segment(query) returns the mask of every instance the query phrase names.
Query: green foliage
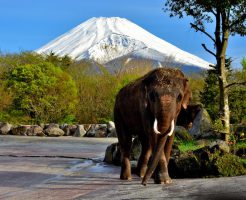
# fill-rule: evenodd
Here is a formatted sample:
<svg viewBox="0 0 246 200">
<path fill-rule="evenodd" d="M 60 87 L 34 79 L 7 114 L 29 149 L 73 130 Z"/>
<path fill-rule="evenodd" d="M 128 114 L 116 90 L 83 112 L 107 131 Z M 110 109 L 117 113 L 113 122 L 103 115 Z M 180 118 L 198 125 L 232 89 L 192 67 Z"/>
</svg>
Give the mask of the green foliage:
<svg viewBox="0 0 246 200">
<path fill-rule="evenodd" d="M 242 162 L 239 157 L 232 154 L 224 154 L 226 155 L 218 156 L 216 160 L 215 165 L 217 168 L 218 172 L 220 176 L 232 176 L 245 175 L 246 173 L 246 171 L 242 163 Z"/>
<path fill-rule="evenodd" d="M 9 110 L 9 115 L 15 117 L 13 118 L 23 122 L 24 121 L 17 118 L 26 119 L 28 123 L 51 122 L 63 122 L 70 115 L 74 112 L 77 101 L 77 90 L 74 82 L 69 74 L 63 71 L 60 67 L 56 67 L 53 63 L 49 62 L 42 56 L 30 53 L 23 53 L 18 56 L 16 55 L 8 55 L 1 58 L 2 63 L 6 69 L 5 71 L 4 82 L 5 86 L 13 93 L 13 101 Z M 12 56 L 15 61 L 11 61 Z"/>
<path fill-rule="evenodd" d="M 218 79 L 217 72 L 214 70 L 209 70 L 211 71 L 207 71 L 203 90 L 200 92 L 200 96 L 201 102 L 204 106 L 205 108 L 208 112 L 212 120 L 215 121 L 215 125 L 218 125 L 218 121 L 220 116 L 219 107 L 219 92 Z M 244 123 L 246 120 L 246 100 L 245 102 L 246 96 L 246 89 L 244 85 L 237 84 L 230 86 L 229 95 L 229 105 L 231 112 L 230 119 L 232 124 L 233 123 Z M 234 83 L 246 82 L 246 70 L 242 69 L 243 70 L 231 70 L 228 66 L 228 71 L 231 71 L 228 75 L 229 82 Z"/>
<path fill-rule="evenodd" d="M 201 145 L 198 145 L 194 142 L 196 141 L 190 141 L 188 142 L 181 142 L 178 146 L 178 147 L 181 152 L 194 151 L 202 147 Z"/>
<path fill-rule="evenodd" d="M 208 112 L 212 120 L 215 120 L 219 118 L 219 93 L 218 78 L 215 70 L 209 70 L 208 72 L 207 70 L 204 86 L 203 91 L 200 92 L 200 97 L 202 105 L 203 104 L 205 108 Z"/>
<path fill-rule="evenodd" d="M 196 31 L 201 30 L 205 31 L 205 23 L 212 23 L 216 20 L 214 16 L 220 9 L 220 12 L 225 12 L 223 17 L 228 17 L 228 21 L 223 22 L 230 28 L 231 35 L 237 34 L 242 35 L 246 35 L 245 17 L 246 9 L 246 1 L 244 0 L 230 1 L 232 0 L 220 0 L 216 1 L 212 0 L 188 0 L 190 1 L 184 0 L 167 0 L 165 3 L 165 9 L 163 10 L 170 12 L 170 17 L 176 16 L 182 19 L 185 15 L 190 16 L 194 19 L 194 25 L 191 24 L 191 27 L 195 29 Z"/>
<path fill-rule="evenodd" d="M 201 76 L 196 76 L 194 75 L 189 78 L 189 85 L 191 89 L 192 93 L 192 96 L 190 104 L 199 104 L 201 103 L 200 92 L 203 90 L 204 86 L 204 78 Z"/>
<path fill-rule="evenodd" d="M 116 95 L 121 88 L 131 81 L 139 77 L 143 72 L 133 72 L 132 70 L 130 74 L 126 72 L 117 74 L 110 74 L 104 67 L 100 66 L 92 66 L 92 64 L 84 61 L 82 61 L 73 65 L 67 70 L 71 75 L 75 81 L 78 89 L 79 102 L 76 111 L 76 118 L 79 123 L 104 123 L 110 120 L 113 120 L 113 109 Z M 90 70 L 94 68 L 94 72 Z"/>
<path fill-rule="evenodd" d="M 246 58 L 244 57 L 241 62 L 241 64 L 244 72 L 245 70 L 246 72 Z"/>
</svg>

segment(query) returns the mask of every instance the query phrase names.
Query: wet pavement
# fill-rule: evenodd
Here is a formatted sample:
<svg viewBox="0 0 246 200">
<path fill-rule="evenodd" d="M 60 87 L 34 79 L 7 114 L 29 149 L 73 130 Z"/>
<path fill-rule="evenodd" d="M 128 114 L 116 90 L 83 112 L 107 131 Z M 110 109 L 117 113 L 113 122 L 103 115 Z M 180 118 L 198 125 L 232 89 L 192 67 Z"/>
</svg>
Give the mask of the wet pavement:
<svg viewBox="0 0 246 200">
<path fill-rule="evenodd" d="M 141 185 L 140 177 L 134 176 L 131 182 L 120 181 L 119 176 L 120 168 L 116 166 L 106 164 L 102 162 L 106 147 L 117 140 L 113 138 L 76 138 L 70 137 L 52 138 L 5 136 L 0 136 L 0 199 L 16 199 L 20 200 L 33 199 L 55 199 L 152 199 L 210 199 L 214 200 L 221 199 L 229 200 L 246 199 L 246 176 L 224 178 L 202 179 L 175 179 L 171 185 L 155 185 L 151 179 L 146 187 Z"/>
</svg>

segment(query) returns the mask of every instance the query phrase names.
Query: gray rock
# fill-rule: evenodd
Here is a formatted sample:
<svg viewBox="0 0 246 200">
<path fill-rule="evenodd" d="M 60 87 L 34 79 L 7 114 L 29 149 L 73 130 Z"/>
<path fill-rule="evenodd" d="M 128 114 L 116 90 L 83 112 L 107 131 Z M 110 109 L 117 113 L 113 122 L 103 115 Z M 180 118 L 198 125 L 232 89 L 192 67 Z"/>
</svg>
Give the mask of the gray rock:
<svg viewBox="0 0 246 200">
<path fill-rule="evenodd" d="M 52 137 L 56 137 L 63 136 L 64 135 L 64 131 L 61 129 L 54 126 L 55 127 L 50 127 L 46 129 L 44 130 L 46 131 L 44 131 L 46 135 Z"/>
<path fill-rule="evenodd" d="M 27 130 L 30 129 L 31 126 L 29 125 L 18 125 L 20 126 L 13 127 L 11 131 L 13 135 L 19 135 L 26 136 L 27 134 Z"/>
<path fill-rule="evenodd" d="M 135 160 L 137 161 L 139 159 L 142 148 L 140 141 L 137 136 L 136 139 L 135 137 L 132 144 L 131 155 L 131 160 Z"/>
<path fill-rule="evenodd" d="M 0 124 L 0 133 L 1 135 L 5 135 L 9 134 L 12 127 L 12 125 L 8 123 L 2 122 Z"/>
<path fill-rule="evenodd" d="M 202 136 L 206 133 L 207 133 L 211 132 L 212 128 L 212 125 L 210 117 L 207 111 L 203 108 L 196 116 L 193 122 L 192 127 L 189 131 L 190 134 L 195 138 L 202 138 Z"/>
<path fill-rule="evenodd" d="M 37 125 L 34 125 L 32 126 L 28 129 L 27 130 L 26 135 L 31 136 L 45 136 L 44 131 L 43 133 L 43 128 L 42 127 Z"/>
<path fill-rule="evenodd" d="M 83 137 L 86 133 L 85 128 L 84 130 L 84 125 L 78 125 L 78 127 L 77 125 L 73 135 L 75 137 Z"/>
<path fill-rule="evenodd" d="M 60 128 L 65 132 L 64 136 L 73 136 L 75 133 L 77 129 L 77 125 L 64 125 L 63 128 Z"/>
<path fill-rule="evenodd" d="M 44 129 L 53 128 L 53 127 L 57 128 L 61 128 L 59 126 L 59 124 L 51 123 L 50 124 L 46 124 L 44 125 Z"/>
<path fill-rule="evenodd" d="M 85 137 L 106 137 L 107 135 L 107 124 L 92 124 L 87 132 L 86 131 Z"/>
<path fill-rule="evenodd" d="M 106 150 L 105 154 L 104 161 L 105 162 L 112 164 L 119 165 L 121 164 L 121 155 L 119 147 L 119 144 L 118 143 L 114 143 L 110 145 L 109 145 Z"/>
<path fill-rule="evenodd" d="M 212 142 L 208 145 L 210 149 L 214 149 L 219 150 L 223 152 L 228 153 L 230 152 L 230 148 L 229 146 L 225 141 L 217 139 L 218 140 L 216 140 Z"/>
<path fill-rule="evenodd" d="M 121 163 L 121 154 L 120 150 L 119 145 L 118 143 L 114 143 L 110 145 L 109 145 L 106 150 L 105 155 L 104 162 L 110 163 L 111 164 L 120 165 Z M 131 161 L 132 167 L 136 165 L 137 161 L 138 160 L 142 149 L 141 144 L 138 138 L 137 137 L 133 140 L 131 152 L 130 154 L 131 156 Z"/>
<path fill-rule="evenodd" d="M 187 129 L 181 126 L 176 126 L 175 129 L 175 136 L 178 140 L 185 141 L 192 141 L 193 139 L 191 135 L 189 133 Z"/>
<path fill-rule="evenodd" d="M 107 125 L 107 133 L 108 131 L 107 137 L 117 137 L 115 126 L 115 123 L 113 121 L 109 121 Z"/>
</svg>

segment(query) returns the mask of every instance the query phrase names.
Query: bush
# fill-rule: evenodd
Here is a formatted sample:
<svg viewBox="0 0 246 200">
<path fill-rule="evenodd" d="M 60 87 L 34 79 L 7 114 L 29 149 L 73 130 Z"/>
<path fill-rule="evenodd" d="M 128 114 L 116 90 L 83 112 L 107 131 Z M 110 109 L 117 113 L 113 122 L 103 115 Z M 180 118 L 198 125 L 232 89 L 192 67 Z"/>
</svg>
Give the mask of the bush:
<svg viewBox="0 0 246 200">
<path fill-rule="evenodd" d="M 14 95 L 13 98 L 13 103 L 11 107 L 12 113 L 18 112 L 19 116 L 24 115 L 28 116 L 31 121 L 27 123 L 32 123 L 63 122 L 66 120 L 67 116 L 73 114 L 77 101 L 77 90 L 74 82 L 69 74 L 61 70 L 61 68 L 54 66 L 52 63 L 42 60 L 38 63 L 32 64 L 22 64 L 10 69 L 6 74 L 5 81 L 6 87 L 10 89 Z"/>
<path fill-rule="evenodd" d="M 239 157 L 232 154 L 226 154 L 222 156 L 220 156 L 218 157 L 215 163 L 215 165 L 217 169 L 220 176 L 232 176 L 245 175 L 246 173 L 246 171 L 244 167 L 242 162 Z"/>
</svg>

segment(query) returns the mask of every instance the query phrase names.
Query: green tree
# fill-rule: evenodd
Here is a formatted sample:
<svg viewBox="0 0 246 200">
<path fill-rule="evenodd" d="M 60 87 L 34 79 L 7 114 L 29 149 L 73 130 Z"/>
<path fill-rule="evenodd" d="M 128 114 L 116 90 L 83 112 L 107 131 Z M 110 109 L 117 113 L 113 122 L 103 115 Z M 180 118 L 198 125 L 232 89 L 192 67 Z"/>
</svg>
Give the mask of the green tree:
<svg viewBox="0 0 246 200">
<path fill-rule="evenodd" d="M 7 72 L 6 76 L 6 80 L 5 80 L 7 87 L 11 89 L 14 95 L 13 100 L 13 109 L 18 111 L 18 110 L 23 112 L 32 119 L 34 123 L 43 122 L 61 122 L 65 120 L 68 116 L 73 114 L 77 101 L 77 90 L 75 84 L 70 75 L 65 72 L 61 70 L 61 68 L 54 66 L 51 62 L 44 61 L 34 64 L 25 64 L 17 66 Z"/>
<path fill-rule="evenodd" d="M 230 76 L 228 76 L 228 82 L 229 82 L 231 86 L 229 92 L 229 105 L 231 112 L 230 117 L 230 121 L 235 124 L 241 123 L 245 122 L 246 114 L 245 116 L 246 110 L 246 89 L 244 85 L 242 83 L 246 81 L 246 70 L 242 69 L 243 70 L 230 70 L 229 63 L 230 65 L 230 60 L 229 58 L 227 68 L 230 72 Z M 203 90 L 200 94 L 201 98 L 201 102 L 207 110 L 214 121 L 218 119 L 220 117 L 219 114 L 219 87 L 218 82 L 219 82 L 216 70 L 210 70 L 206 72 L 205 84 Z"/>
<path fill-rule="evenodd" d="M 225 133 L 229 134 L 230 130 L 230 114 L 228 96 L 228 89 L 230 85 L 228 84 L 227 77 L 228 72 L 225 65 L 226 63 L 226 52 L 230 35 L 238 34 L 242 36 L 246 35 L 246 27 L 245 23 L 246 15 L 246 0 L 198 0 L 166 0 L 165 7 L 165 11 L 169 11 L 171 17 L 176 16 L 180 18 L 184 18 L 184 15 L 190 16 L 194 19 L 194 23 L 190 23 L 191 27 L 197 32 L 200 32 L 206 35 L 213 43 L 215 48 L 215 53 L 213 50 L 209 50 L 205 44 L 202 44 L 202 47 L 209 53 L 215 57 L 216 61 L 216 66 L 214 67 L 217 71 L 217 73 L 219 84 L 219 92 L 220 96 L 219 99 L 220 117 L 223 123 Z M 206 28 L 206 23 L 214 23 L 214 35 L 210 33 Z"/>
</svg>

